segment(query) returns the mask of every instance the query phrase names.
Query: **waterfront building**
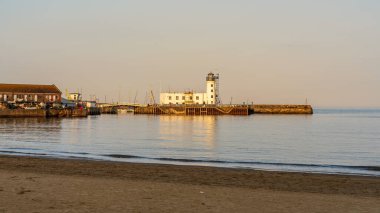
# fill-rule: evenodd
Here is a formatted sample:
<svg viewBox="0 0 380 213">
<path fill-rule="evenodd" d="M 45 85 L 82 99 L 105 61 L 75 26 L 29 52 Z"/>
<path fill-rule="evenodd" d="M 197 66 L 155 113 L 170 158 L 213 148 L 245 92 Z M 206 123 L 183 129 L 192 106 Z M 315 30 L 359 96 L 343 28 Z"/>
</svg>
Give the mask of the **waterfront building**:
<svg viewBox="0 0 380 213">
<path fill-rule="evenodd" d="M 202 93 L 197 93 L 192 91 L 180 92 L 170 92 L 160 93 L 160 104 L 163 105 L 173 105 L 194 104 L 215 105 L 220 103 L 219 94 L 219 74 L 215 74 L 210 72 L 206 77 L 206 92 Z"/>
<path fill-rule="evenodd" d="M 0 84 L 0 102 L 17 103 L 61 103 L 61 99 L 62 93 L 55 85 L 45 85 L 23 84 Z"/>
<path fill-rule="evenodd" d="M 68 100 L 73 101 L 81 101 L 82 99 L 82 94 L 80 93 L 67 93 L 66 95 Z"/>
</svg>

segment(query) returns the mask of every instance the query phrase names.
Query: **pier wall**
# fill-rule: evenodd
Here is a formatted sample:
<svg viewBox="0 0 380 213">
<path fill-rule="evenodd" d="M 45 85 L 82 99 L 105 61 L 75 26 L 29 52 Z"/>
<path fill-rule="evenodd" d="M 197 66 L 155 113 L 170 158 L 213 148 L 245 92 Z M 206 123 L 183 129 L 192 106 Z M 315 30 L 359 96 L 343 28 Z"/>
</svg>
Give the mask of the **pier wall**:
<svg viewBox="0 0 380 213">
<path fill-rule="evenodd" d="M 249 110 L 248 106 L 214 106 L 216 105 L 210 106 L 201 106 L 197 105 L 191 106 L 163 106 L 157 105 L 155 106 L 137 107 L 134 111 L 135 114 L 150 114 L 159 115 L 163 114 L 170 115 L 249 115 Z"/>
<path fill-rule="evenodd" d="M 26 110 L 22 109 L 4 109 L 0 110 L 0 118 L 8 118 L 27 117 L 46 117 L 47 114 L 45 110 L 41 109 L 30 109 Z"/>
<path fill-rule="evenodd" d="M 49 109 L 47 112 L 47 117 L 87 117 L 88 115 L 88 113 L 86 109 Z"/>
<path fill-rule="evenodd" d="M 311 105 L 253 105 L 249 107 L 251 111 L 256 114 L 313 114 L 313 109 Z"/>
<path fill-rule="evenodd" d="M 41 117 L 87 117 L 88 114 L 86 109 L 51 109 L 47 110 L 43 109 L 3 109 L 1 110 L 0 111 L 0 118 L 14 118 Z"/>
<path fill-rule="evenodd" d="M 108 106 L 106 107 L 100 107 L 100 113 L 103 114 L 117 114 L 117 107 L 113 106 Z"/>
<path fill-rule="evenodd" d="M 87 108 L 87 114 L 90 115 L 100 115 L 101 113 L 101 109 L 98 107 L 89 107 L 91 108 Z"/>
</svg>

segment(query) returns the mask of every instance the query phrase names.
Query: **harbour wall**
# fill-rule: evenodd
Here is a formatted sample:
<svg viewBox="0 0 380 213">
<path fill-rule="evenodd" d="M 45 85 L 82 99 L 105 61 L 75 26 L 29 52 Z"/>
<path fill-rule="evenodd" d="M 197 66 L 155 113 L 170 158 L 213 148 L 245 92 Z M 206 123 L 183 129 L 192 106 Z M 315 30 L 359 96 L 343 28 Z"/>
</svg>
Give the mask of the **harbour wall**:
<svg viewBox="0 0 380 213">
<path fill-rule="evenodd" d="M 8 118 L 27 117 L 46 117 L 47 113 L 46 110 L 40 109 L 32 109 L 28 110 L 22 109 L 4 109 L 0 110 L 0 118 Z"/>
<path fill-rule="evenodd" d="M 144 107 L 137 107 L 135 110 L 135 114 L 161 114 L 184 115 L 221 115 L 225 114 L 234 115 L 263 114 L 313 114 L 313 109 L 311 105 L 252 105 L 247 108 L 242 106 L 226 107 L 228 106 L 220 107 L 160 107 L 156 106 Z M 89 115 L 94 115 L 99 114 L 98 110 L 93 111 L 84 109 L 51 109 L 47 110 L 41 109 L 0 109 L 0 118 L 35 117 L 86 117 Z M 107 108 L 107 110 L 103 109 L 101 113 L 117 113 L 116 108 Z"/>
<path fill-rule="evenodd" d="M 47 111 L 47 117 L 87 117 L 88 115 L 88 113 L 86 109 L 50 109 L 48 110 Z"/>
<path fill-rule="evenodd" d="M 100 115 L 101 113 L 101 109 L 98 107 L 89 107 L 91 108 L 87 108 L 87 114 L 90 115 Z"/>
<path fill-rule="evenodd" d="M 134 114 L 143 114 L 166 115 L 249 115 L 249 109 L 247 105 L 241 106 L 222 106 L 208 105 L 204 106 L 200 105 L 175 106 L 174 106 L 153 105 L 155 106 L 150 106 L 138 107 L 134 109 Z"/>
<path fill-rule="evenodd" d="M 51 109 L 47 110 L 43 109 L 2 109 L 4 110 L 0 110 L 0 118 L 16 118 L 37 117 L 86 117 L 89 115 L 88 114 L 87 110 L 83 109 Z"/>
<path fill-rule="evenodd" d="M 250 107 L 251 113 L 258 114 L 313 114 L 313 109 L 311 105 L 268 105 L 262 104 L 264 105 L 251 105 Z"/>
<path fill-rule="evenodd" d="M 100 107 L 100 113 L 103 114 L 117 114 L 117 107 L 113 106 L 108 106 L 106 107 Z"/>
<path fill-rule="evenodd" d="M 238 115 L 261 114 L 313 114 L 313 109 L 311 105 L 268 105 L 265 104 L 261 105 L 251 105 L 249 106 L 245 105 L 239 106 L 235 105 L 213 106 L 175 106 L 162 106 L 162 105 L 142 107 L 137 107 L 135 110 L 135 114 L 154 114 L 158 115 L 162 114 L 175 115 Z"/>
</svg>

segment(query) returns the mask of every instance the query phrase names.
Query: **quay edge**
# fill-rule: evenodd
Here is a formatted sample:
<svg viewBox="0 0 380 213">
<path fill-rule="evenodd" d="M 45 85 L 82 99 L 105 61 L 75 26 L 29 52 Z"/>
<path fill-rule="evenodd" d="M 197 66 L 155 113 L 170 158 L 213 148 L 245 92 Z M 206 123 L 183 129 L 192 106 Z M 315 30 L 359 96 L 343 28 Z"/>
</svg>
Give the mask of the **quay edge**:
<svg viewBox="0 0 380 213">
<path fill-rule="evenodd" d="M 311 105 L 269 105 L 263 104 L 261 105 L 220 105 L 222 106 L 214 105 L 198 105 L 180 106 L 176 105 L 172 106 L 164 105 L 154 105 L 148 106 L 136 107 L 134 113 L 137 114 L 169 115 L 239 115 L 262 114 L 309 114 L 307 115 L 313 114 L 313 109 Z"/>
<path fill-rule="evenodd" d="M 44 118 L 49 117 L 86 117 L 89 115 L 88 114 L 87 110 L 83 109 L 47 109 L 49 110 L 43 109 L 2 109 L 4 110 L 0 110 L 0 118 L 25 118 L 40 117 Z"/>
<path fill-rule="evenodd" d="M 250 106 L 250 111 L 254 114 L 314 114 L 313 109 L 311 105 L 278 105 L 260 104 L 255 104 Z"/>
</svg>

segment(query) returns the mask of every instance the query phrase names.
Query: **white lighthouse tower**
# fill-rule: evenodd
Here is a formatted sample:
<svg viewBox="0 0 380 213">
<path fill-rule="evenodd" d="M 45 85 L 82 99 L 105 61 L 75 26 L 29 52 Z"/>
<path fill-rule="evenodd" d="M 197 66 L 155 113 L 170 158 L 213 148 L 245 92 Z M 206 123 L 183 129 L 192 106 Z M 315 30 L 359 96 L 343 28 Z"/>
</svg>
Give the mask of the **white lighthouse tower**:
<svg viewBox="0 0 380 213">
<path fill-rule="evenodd" d="M 211 72 L 207 75 L 206 80 L 206 104 L 218 104 L 220 103 L 219 94 L 219 74 L 214 74 Z"/>
</svg>

